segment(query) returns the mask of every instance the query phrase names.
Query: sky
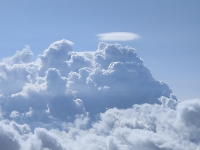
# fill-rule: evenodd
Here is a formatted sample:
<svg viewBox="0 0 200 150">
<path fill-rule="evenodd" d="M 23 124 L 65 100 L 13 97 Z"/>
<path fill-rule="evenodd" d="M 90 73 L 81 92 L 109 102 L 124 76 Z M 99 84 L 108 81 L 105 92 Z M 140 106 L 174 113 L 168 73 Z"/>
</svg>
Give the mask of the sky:
<svg viewBox="0 0 200 150">
<path fill-rule="evenodd" d="M 199 1 L 195 0 L 191 2 L 184 0 L 164 0 L 140 1 L 133 0 L 119 1 L 121 0 L 99 1 L 90 0 L 80 1 L 75 0 L 43 1 L 0 1 L 0 99 L 0 150 L 74 150 L 84 149 L 91 150 L 95 149 L 106 150 L 129 150 L 133 149 L 150 150 L 198 150 L 200 142 L 200 122 L 199 117 L 200 113 L 200 58 L 200 43 L 198 42 L 200 21 Z"/>
<path fill-rule="evenodd" d="M 119 43 L 125 46 L 130 46 L 136 48 L 138 54 L 144 61 L 145 65 L 149 68 L 156 79 L 162 80 L 170 85 L 179 100 L 183 100 L 200 97 L 200 68 L 200 60 L 198 59 L 200 46 L 199 39 L 200 29 L 199 31 L 200 21 L 199 19 L 200 11 L 198 7 L 200 2 L 197 0 L 190 1 L 184 0 L 178 0 L 174 1 L 170 0 L 159 1 L 159 0 L 148 1 L 126 0 L 125 2 L 120 0 L 110 1 L 103 0 L 99 1 L 88 0 L 84 1 L 73 1 L 67 0 L 53 1 L 23 1 L 0 1 L 0 17 L 1 21 L 0 28 L 0 41 L 1 59 L 5 57 L 12 56 L 16 50 L 21 50 L 25 45 L 29 45 L 34 54 L 34 59 L 45 50 L 49 45 L 55 41 L 63 39 L 68 39 L 74 43 L 74 51 L 93 51 L 97 50 L 97 44 L 101 41 L 97 35 L 100 34 L 114 32 L 130 32 L 138 35 L 142 38 L 128 41 L 109 41 L 109 43 Z"/>
</svg>

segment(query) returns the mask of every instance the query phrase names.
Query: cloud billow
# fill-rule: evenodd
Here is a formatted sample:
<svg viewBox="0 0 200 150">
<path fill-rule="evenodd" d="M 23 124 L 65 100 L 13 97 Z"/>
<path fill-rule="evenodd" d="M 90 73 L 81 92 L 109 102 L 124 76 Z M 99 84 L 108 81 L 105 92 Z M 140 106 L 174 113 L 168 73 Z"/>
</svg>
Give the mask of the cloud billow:
<svg viewBox="0 0 200 150">
<path fill-rule="evenodd" d="M 178 149 L 182 150 L 187 149 L 197 149 L 200 142 L 199 118 L 200 106 L 200 100 L 195 100 L 187 101 L 178 103 L 170 88 L 163 82 L 155 80 L 149 70 L 144 65 L 142 60 L 138 57 L 135 49 L 130 47 L 123 47 L 119 44 L 114 44 L 100 43 L 96 52 L 74 52 L 72 48 L 72 42 L 65 40 L 61 40 L 52 44 L 34 61 L 32 61 L 33 54 L 28 46 L 21 51 L 16 53 L 14 56 L 3 59 L 0 63 L 0 113 L 1 117 L 0 122 L 0 145 L 4 145 L 1 149 L 31 150 L 46 149 L 59 150 L 78 149 L 108 149 L 112 150 L 121 149 L 159 149 L 164 150 L 169 149 L 173 150 Z"/>
</svg>

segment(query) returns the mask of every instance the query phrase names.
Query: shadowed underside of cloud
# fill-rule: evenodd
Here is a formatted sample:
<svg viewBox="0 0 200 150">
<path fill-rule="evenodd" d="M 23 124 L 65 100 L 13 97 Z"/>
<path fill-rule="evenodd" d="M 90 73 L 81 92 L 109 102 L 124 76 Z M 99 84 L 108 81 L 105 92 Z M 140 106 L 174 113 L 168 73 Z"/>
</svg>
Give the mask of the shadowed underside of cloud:
<svg viewBox="0 0 200 150">
<path fill-rule="evenodd" d="M 128 32 L 109 32 L 111 33 L 107 33 L 97 34 L 97 37 L 99 37 L 99 40 L 102 41 L 129 41 L 134 40 L 140 38 L 140 36 L 134 33 Z"/>
<path fill-rule="evenodd" d="M 142 60 L 138 57 L 135 49 L 130 47 L 123 47 L 118 44 L 112 44 L 100 43 L 96 52 L 73 52 L 72 46 L 72 42 L 65 40 L 61 40 L 52 44 L 45 50 L 43 54 L 39 55 L 36 61 L 32 61 L 33 54 L 29 47 L 25 47 L 22 51 L 18 52 L 13 56 L 2 60 L 0 64 L 0 113 L 1 117 L 0 124 L 0 141 L 1 149 L 32 150 L 48 150 L 99 149 L 119 150 L 140 149 L 148 150 L 160 149 L 165 150 L 174 149 L 197 149 L 200 141 L 199 132 L 200 122 L 199 118 L 200 106 L 199 100 L 189 101 L 178 103 L 170 88 L 165 83 L 155 80 L 150 72 L 144 65 Z"/>
</svg>

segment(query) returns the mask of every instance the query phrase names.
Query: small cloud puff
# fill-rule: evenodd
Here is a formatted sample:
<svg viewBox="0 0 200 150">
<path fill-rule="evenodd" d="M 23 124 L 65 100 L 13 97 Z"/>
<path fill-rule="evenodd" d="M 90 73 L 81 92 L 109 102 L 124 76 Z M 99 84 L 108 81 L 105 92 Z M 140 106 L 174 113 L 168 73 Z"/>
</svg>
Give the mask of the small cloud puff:
<svg viewBox="0 0 200 150">
<path fill-rule="evenodd" d="M 140 38 L 140 36 L 134 33 L 128 32 L 109 32 L 111 33 L 107 33 L 97 34 L 97 38 L 98 37 L 100 41 L 128 41 L 135 40 L 139 38 Z"/>
</svg>

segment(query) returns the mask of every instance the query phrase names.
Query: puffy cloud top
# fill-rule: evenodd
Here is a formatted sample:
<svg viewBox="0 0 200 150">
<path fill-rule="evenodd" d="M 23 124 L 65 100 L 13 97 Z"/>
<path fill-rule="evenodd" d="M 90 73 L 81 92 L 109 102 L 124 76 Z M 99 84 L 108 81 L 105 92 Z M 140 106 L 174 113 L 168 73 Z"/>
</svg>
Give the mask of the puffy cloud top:
<svg viewBox="0 0 200 150">
<path fill-rule="evenodd" d="M 12 65 L 22 63 L 27 63 L 32 62 L 33 53 L 31 51 L 29 46 L 27 46 L 21 51 L 17 51 L 15 55 L 11 57 L 4 58 L 3 61 L 4 62 L 5 62 L 10 65 Z"/>
<path fill-rule="evenodd" d="M 50 68 L 58 68 L 60 70 L 65 70 L 67 66 L 65 65 L 67 60 L 69 60 L 71 56 L 71 52 L 73 51 L 72 47 L 73 43 L 67 40 L 64 40 L 63 38 L 63 40 L 55 42 L 49 46 L 49 48 L 44 51 L 43 55 L 39 55 L 39 59 L 40 63 L 38 67 L 40 67 L 37 69 L 39 69 L 43 72 L 44 72 Z"/>
</svg>

